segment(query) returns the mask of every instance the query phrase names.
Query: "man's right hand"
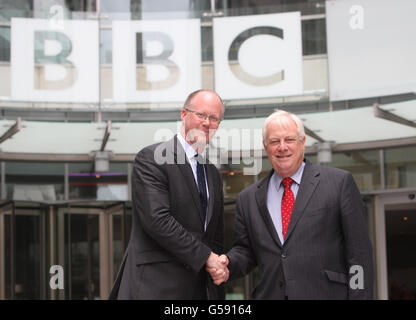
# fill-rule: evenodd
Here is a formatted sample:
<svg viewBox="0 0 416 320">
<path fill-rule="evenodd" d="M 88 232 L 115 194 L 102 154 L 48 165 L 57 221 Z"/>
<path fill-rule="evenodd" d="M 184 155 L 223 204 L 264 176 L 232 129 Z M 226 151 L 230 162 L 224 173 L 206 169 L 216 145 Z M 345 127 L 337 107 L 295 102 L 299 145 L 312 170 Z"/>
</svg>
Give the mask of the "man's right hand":
<svg viewBox="0 0 416 320">
<path fill-rule="evenodd" d="M 206 263 L 206 270 L 210 275 L 214 283 L 214 284 L 219 285 L 222 283 L 227 281 L 229 277 L 229 271 L 227 267 L 229 262 L 228 257 L 225 255 L 218 256 L 218 255 L 212 252 L 211 253 Z"/>
</svg>

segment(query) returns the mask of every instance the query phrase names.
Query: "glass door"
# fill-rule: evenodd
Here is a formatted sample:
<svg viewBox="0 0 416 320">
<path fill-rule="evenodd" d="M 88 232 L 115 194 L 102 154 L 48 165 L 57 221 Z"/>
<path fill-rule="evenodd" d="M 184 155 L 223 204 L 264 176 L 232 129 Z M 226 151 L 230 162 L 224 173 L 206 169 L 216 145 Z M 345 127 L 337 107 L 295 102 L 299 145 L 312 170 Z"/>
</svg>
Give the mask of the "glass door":
<svg viewBox="0 0 416 320">
<path fill-rule="evenodd" d="M 416 252 L 414 249 L 416 245 L 416 190 L 408 189 L 408 191 L 394 192 L 377 195 L 375 202 L 376 206 L 375 225 L 375 249 L 377 298 L 385 300 L 399 300 L 416 299 Z"/>
<path fill-rule="evenodd" d="M 95 209 L 81 206 L 69 205 L 67 207 L 58 209 L 57 214 L 57 218 L 58 264 L 63 266 L 65 279 L 65 283 L 64 290 L 60 291 L 59 299 L 91 300 L 100 298 L 100 258 L 99 235 L 99 216 Z"/>
<path fill-rule="evenodd" d="M 27 202 L 16 202 L 13 201 L 2 204 L 0 207 L 0 299 L 45 299 L 47 294 L 46 285 L 46 271 L 45 267 L 46 249 L 45 229 L 46 221 L 45 207 L 39 203 Z"/>
<path fill-rule="evenodd" d="M 111 207 L 107 208 L 107 212 L 110 216 L 110 237 L 112 240 L 110 246 L 110 262 L 111 278 L 110 282 L 112 287 L 120 267 L 125 251 L 127 247 L 130 236 L 132 219 L 131 210 L 131 203 L 123 202 Z"/>
<path fill-rule="evenodd" d="M 392 205 L 386 206 L 385 217 L 386 231 L 387 261 L 389 300 L 416 300 L 416 209 L 416 203 L 412 204 Z"/>
</svg>

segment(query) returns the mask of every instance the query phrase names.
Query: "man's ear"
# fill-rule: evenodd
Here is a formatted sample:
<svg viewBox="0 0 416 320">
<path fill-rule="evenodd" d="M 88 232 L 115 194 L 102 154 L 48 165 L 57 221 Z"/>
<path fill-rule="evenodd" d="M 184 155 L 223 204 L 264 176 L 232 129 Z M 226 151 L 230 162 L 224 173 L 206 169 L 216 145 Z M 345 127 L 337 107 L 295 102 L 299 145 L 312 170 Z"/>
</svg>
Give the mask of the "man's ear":
<svg viewBox="0 0 416 320">
<path fill-rule="evenodd" d="M 181 119 L 182 121 L 185 116 L 187 111 L 183 108 L 181 111 Z"/>
</svg>

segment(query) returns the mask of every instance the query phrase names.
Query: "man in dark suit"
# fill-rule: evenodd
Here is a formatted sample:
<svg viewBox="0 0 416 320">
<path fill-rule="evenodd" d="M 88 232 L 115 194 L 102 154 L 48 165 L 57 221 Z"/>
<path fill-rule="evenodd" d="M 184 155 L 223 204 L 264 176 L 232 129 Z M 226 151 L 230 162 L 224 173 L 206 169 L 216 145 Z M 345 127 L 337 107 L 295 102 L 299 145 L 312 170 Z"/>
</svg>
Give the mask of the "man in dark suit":
<svg viewBox="0 0 416 320">
<path fill-rule="evenodd" d="M 188 97 L 181 112 L 182 131 L 169 141 L 149 146 L 141 150 L 135 158 L 132 179 L 133 220 L 130 240 L 109 299 L 224 299 L 223 287 L 215 286 L 205 270 L 205 266 L 223 268 L 218 262 L 218 253 L 223 253 L 223 203 L 222 182 L 220 174 L 214 165 L 209 163 L 204 164 L 204 148 L 214 134 L 223 116 L 224 107 L 220 98 L 215 92 L 208 90 L 198 90 Z"/>
<path fill-rule="evenodd" d="M 373 291 L 373 268 L 372 247 L 369 239 L 364 206 L 358 189 L 350 173 L 339 169 L 315 165 L 304 159 L 305 137 L 304 127 L 300 119 L 293 114 L 282 111 L 275 111 L 265 122 L 263 130 L 263 144 L 273 168 L 268 176 L 242 191 L 237 197 L 237 213 L 235 221 L 235 240 L 232 248 L 226 255 L 220 257 L 230 270 L 230 279 L 239 278 L 249 273 L 255 266 L 259 267 L 260 279 L 252 294 L 254 299 L 372 299 Z M 207 268 L 217 284 L 227 279 L 223 272 L 215 273 L 215 268 Z"/>
</svg>

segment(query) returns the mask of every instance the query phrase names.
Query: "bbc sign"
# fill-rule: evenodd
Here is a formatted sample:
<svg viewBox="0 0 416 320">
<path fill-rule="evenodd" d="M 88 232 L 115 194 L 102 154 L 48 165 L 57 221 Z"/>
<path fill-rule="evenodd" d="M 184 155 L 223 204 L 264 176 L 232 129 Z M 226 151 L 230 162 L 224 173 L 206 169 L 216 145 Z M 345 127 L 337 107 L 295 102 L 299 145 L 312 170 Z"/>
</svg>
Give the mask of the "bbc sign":
<svg viewBox="0 0 416 320">
<path fill-rule="evenodd" d="M 225 99 L 231 99 L 271 97 L 301 94 L 303 90 L 300 12 L 225 18 L 217 18 L 213 19 L 215 90 Z M 197 18 L 184 20 L 112 21 L 112 100 L 116 103 L 180 102 L 191 92 L 201 88 L 201 47 L 200 22 Z M 22 101 L 99 103 L 99 26 L 97 21 L 87 21 L 65 20 L 61 25 L 51 24 L 49 20 L 14 18 L 11 25 L 11 49 L 12 99 Z"/>
</svg>

